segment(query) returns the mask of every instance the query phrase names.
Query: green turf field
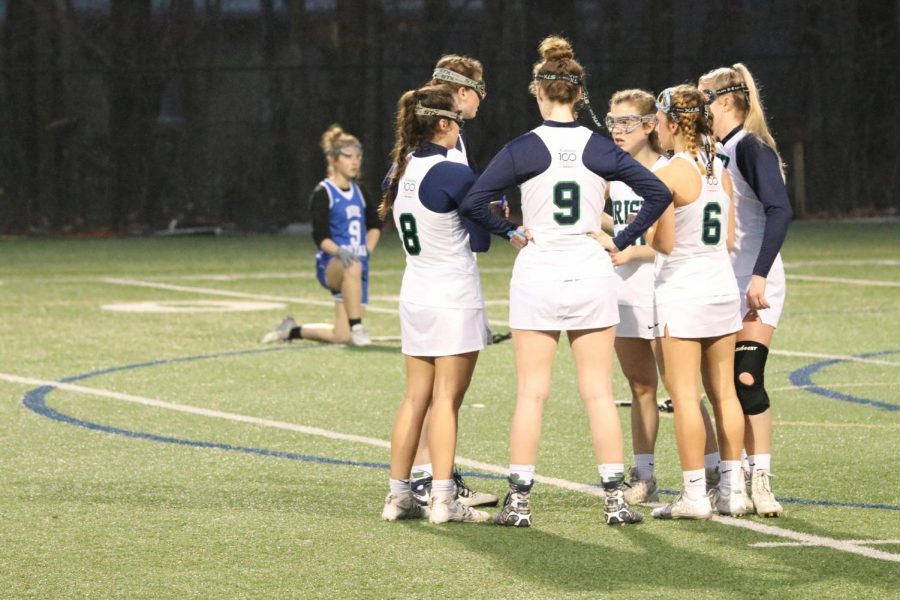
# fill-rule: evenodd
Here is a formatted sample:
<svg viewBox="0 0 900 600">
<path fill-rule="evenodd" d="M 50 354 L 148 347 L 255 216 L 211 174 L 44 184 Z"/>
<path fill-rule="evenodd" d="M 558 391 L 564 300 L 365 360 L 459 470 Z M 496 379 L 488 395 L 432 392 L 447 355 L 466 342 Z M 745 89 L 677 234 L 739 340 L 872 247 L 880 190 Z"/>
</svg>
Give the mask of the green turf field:
<svg viewBox="0 0 900 600">
<path fill-rule="evenodd" d="M 313 277 L 313 243 L 306 237 L 263 236 L 183 239 L 59 240 L 0 240 L 0 474 L 0 596 L 13 598 L 124 597 L 313 598 L 317 597 L 626 598 L 877 598 L 900 597 L 900 225 L 796 224 L 783 251 L 788 273 L 788 301 L 766 374 L 776 417 L 773 488 L 784 501 L 786 517 L 695 522 L 653 522 L 618 529 L 605 526 L 596 496 L 548 483 L 535 486 L 535 527 L 521 531 L 489 526 L 381 522 L 380 513 L 387 486 L 387 437 L 405 383 L 398 342 L 387 341 L 366 349 L 319 346 L 309 342 L 262 348 L 257 340 L 289 313 L 302 322 L 332 320 L 331 301 Z M 465 468 L 470 486 L 501 494 L 515 387 L 511 344 L 506 342 L 484 350 L 460 417 L 460 458 L 484 463 L 483 469 Z M 537 473 L 579 484 L 595 484 L 597 475 L 568 347 L 560 344 Z M 395 307 L 404 255 L 392 232 L 373 258 L 368 327 L 374 336 L 399 336 Z M 100 306 L 117 303 L 192 301 L 183 311 L 209 300 L 277 302 L 287 306 L 248 312 L 113 312 Z M 501 244 L 480 262 L 491 318 L 502 322 L 513 251 Z M 657 454 L 660 486 L 671 491 L 681 484 L 670 416 L 663 417 Z M 616 371 L 616 396 L 626 398 L 625 379 Z M 41 382 L 68 380 L 69 385 L 54 389 Z M 619 409 L 626 429 L 629 409 Z"/>
</svg>

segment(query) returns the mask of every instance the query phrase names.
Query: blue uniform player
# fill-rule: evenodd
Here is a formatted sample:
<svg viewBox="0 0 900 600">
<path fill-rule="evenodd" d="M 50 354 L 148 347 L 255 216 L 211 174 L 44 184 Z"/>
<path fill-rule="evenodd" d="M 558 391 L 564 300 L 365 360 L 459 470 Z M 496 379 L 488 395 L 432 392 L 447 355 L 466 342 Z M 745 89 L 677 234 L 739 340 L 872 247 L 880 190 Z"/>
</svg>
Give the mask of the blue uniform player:
<svg viewBox="0 0 900 600">
<path fill-rule="evenodd" d="M 367 301 L 369 257 L 380 239 L 381 225 L 375 202 L 366 202 L 366 193 L 355 180 L 359 173 L 362 159 L 362 146 L 357 138 L 345 132 L 336 124 L 322 135 L 321 145 L 328 164 L 327 177 L 316 186 L 310 198 L 310 211 L 314 241 L 318 249 L 316 256 L 316 276 L 321 285 L 331 292 L 335 300 L 335 318 L 333 324 L 314 324 L 300 325 L 291 317 L 286 318 L 279 326 L 264 336 L 263 343 L 307 339 L 328 343 L 349 343 L 356 346 L 371 345 L 371 339 L 362 323 L 364 308 Z"/>
</svg>

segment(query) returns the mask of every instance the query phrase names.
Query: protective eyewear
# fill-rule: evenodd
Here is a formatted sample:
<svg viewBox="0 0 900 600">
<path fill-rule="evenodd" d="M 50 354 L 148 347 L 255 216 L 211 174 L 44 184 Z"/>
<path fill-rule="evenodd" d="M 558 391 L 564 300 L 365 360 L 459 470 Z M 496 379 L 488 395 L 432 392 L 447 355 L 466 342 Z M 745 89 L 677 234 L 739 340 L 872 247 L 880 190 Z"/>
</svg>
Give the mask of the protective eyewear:
<svg viewBox="0 0 900 600">
<path fill-rule="evenodd" d="M 656 124 L 657 120 L 656 115 L 631 115 L 615 116 L 608 112 L 605 119 L 606 128 L 611 132 L 618 131 L 626 134 L 631 133 L 641 126 L 646 123 Z"/>
<path fill-rule="evenodd" d="M 715 102 L 720 97 L 729 93 L 736 92 L 749 93 L 749 90 L 744 83 L 727 86 L 716 90 L 710 89 L 702 89 L 701 91 L 706 98 L 708 104 Z"/>
<path fill-rule="evenodd" d="M 447 83 L 455 84 L 470 88 L 478 95 L 480 100 L 484 100 L 486 96 L 486 85 L 484 80 L 476 80 L 468 77 L 446 68 L 438 68 L 433 71 L 432 80 L 441 81 Z"/>
<path fill-rule="evenodd" d="M 349 158 L 362 158 L 363 152 L 363 147 L 359 144 L 345 144 L 338 149 L 337 154 Z"/>
<path fill-rule="evenodd" d="M 672 88 L 668 88 L 662 91 L 656 100 L 656 106 L 659 111 L 671 116 L 680 113 L 680 114 L 699 113 L 706 107 L 701 108 L 700 106 L 687 108 L 677 107 L 673 105 L 671 94 L 672 94 Z"/>
</svg>

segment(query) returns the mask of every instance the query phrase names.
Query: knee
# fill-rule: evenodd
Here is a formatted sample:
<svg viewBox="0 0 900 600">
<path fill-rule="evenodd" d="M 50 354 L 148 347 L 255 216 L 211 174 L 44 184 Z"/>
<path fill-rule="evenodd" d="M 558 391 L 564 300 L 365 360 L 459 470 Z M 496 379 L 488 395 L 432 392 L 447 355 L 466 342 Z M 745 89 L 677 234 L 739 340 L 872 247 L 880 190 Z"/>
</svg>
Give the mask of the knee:
<svg viewBox="0 0 900 600">
<path fill-rule="evenodd" d="M 770 408 L 769 398 L 764 386 L 764 372 L 769 348 L 760 343 L 751 341 L 744 341 L 736 344 L 734 367 L 736 393 L 744 414 L 749 415 L 761 414 Z"/>
<path fill-rule="evenodd" d="M 351 262 L 349 266 L 344 267 L 343 274 L 343 278 L 349 278 L 360 279 L 362 274 L 362 263 L 359 261 Z"/>
</svg>

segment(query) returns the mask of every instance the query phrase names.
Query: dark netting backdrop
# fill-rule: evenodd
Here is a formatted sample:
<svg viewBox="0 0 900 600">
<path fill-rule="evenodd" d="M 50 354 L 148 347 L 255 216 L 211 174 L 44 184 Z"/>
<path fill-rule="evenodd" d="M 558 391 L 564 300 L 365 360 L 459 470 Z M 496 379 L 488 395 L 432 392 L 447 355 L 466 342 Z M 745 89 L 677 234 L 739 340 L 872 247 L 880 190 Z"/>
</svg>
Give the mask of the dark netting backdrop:
<svg viewBox="0 0 900 600">
<path fill-rule="evenodd" d="M 0 3 L 0 233 L 52 232 L 146 232 L 173 224 L 223 226 L 245 231 L 270 231 L 305 218 L 308 192 L 325 173 L 318 137 L 334 121 L 359 137 L 365 145 L 363 182 L 375 193 L 388 163 L 395 101 L 403 91 L 428 80 L 435 60 L 444 53 L 470 54 L 484 62 L 488 94 L 477 119 L 467 125 L 474 154 L 483 166 L 507 140 L 535 126 L 540 118 L 526 87 L 539 40 L 551 32 L 568 36 L 588 73 L 587 87 L 602 118 L 611 92 L 634 86 L 655 91 L 679 82 L 695 82 L 702 72 L 739 61 L 747 64 L 761 85 L 769 121 L 787 167 L 788 183 L 798 215 L 890 214 L 897 210 L 900 51 L 898 3 L 884 0 L 679 2 L 664 0 L 384 0 L 13 0 Z"/>
</svg>

